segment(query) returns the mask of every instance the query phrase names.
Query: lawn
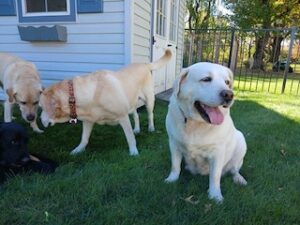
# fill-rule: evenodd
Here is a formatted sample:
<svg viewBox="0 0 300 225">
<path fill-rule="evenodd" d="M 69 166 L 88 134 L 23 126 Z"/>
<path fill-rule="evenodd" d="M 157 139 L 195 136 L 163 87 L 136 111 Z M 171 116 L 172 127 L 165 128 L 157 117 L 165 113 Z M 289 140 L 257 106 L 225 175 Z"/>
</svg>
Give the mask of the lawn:
<svg viewBox="0 0 300 225">
<path fill-rule="evenodd" d="M 279 73 L 275 74 L 267 74 L 269 73 L 263 74 L 252 74 L 248 73 L 247 75 L 241 74 L 236 73 L 235 80 L 235 87 L 239 88 L 240 90 L 253 91 L 263 91 L 273 93 L 281 94 L 282 90 L 283 82 L 283 75 Z M 296 73 L 292 74 L 288 74 L 288 78 L 286 81 L 284 94 L 285 93 L 287 94 L 300 95 L 300 74 L 294 74 Z"/>
<path fill-rule="evenodd" d="M 170 159 L 167 136 L 164 124 L 167 108 L 167 102 L 156 101 L 155 114 L 156 131 L 152 134 L 146 131 L 146 113 L 144 109 L 140 109 L 142 133 L 136 136 L 140 155 L 136 157 L 129 156 L 124 135 L 119 126 L 95 126 L 88 146 L 85 152 L 79 155 L 71 156 L 69 151 L 80 142 L 81 125 L 59 124 L 46 129 L 43 134 L 36 134 L 21 120 L 16 120 L 25 125 L 30 135 L 30 151 L 43 154 L 59 162 L 60 166 L 53 175 L 45 176 L 39 174 L 16 176 L 0 187 L 0 225 L 22 224 L 37 225 L 49 224 L 58 225 L 127 224 L 148 225 L 168 224 L 189 225 L 210 224 L 233 225 L 246 224 L 253 225 L 280 224 L 297 225 L 300 220 L 300 181 L 299 177 L 300 165 L 300 115 L 299 111 L 300 101 L 298 96 L 248 92 L 236 92 L 237 99 L 232 109 L 232 114 L 237 128 L 244 133 L 249 146 L 241 172 L 248 182 L 248 186 L 241 187 L 234 184 L 230 176 L 224 176 L 221 183 L 224 199 L 223 205 L 216 204 L 207 198 L 208 176 L 194 176 L 183 170 L 178 182 L 173 184 L 164 184 L 164 178 L 168 175 L 170 167 Z"/>
</svg>

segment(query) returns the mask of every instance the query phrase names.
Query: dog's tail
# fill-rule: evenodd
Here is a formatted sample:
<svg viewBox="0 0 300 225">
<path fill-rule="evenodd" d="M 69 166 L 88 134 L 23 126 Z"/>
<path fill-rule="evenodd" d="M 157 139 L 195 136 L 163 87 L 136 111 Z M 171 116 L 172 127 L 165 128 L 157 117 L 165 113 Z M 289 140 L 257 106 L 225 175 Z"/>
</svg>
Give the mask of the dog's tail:
<svg viewBox="0 0 300 225">
<path fill-rule="evenodd" d="M 172 55 L 172 53 L 170 49 L 167 49 L 165 52 L 165 53 L 161 58 L 154 62 L 148 64 L 150 69 L 151 70 L 155 70 L 160 68 L 167 64 L 167 62 L 171 59 Z"/>
</svg>

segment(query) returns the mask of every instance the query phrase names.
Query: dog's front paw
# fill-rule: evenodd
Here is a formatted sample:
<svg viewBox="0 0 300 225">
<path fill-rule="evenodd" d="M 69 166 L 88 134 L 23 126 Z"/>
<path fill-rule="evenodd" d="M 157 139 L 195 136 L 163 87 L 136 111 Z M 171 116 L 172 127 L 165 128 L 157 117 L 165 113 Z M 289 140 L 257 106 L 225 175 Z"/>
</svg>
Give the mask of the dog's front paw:
<svg viewBox="0 0 300 225">
<path fill-rule="evenodd" d="M 80 153 L 84 151 L 84 149 L 75 148 L 75 149 L 70 152 L 71 155 L 75 155 Z"/>
<path fill-rule="evenodd" d="M 37 125 L 36 121 L 34 121 L 30 123 L 30 125 L 34 132 L 41 133 L 45 132 L 44 131 L 40 129 L 39 128 Z"/>
<path fill-rule="evenodd" d="M 178 180 L 179 176 L 177 173 L 173 172 L 171 172 L 167 178 L 165 180 L 166 183 L 172 183 Z"/>
<path fill-rule="evenodd" d="M 136 134 L 139 134 L 140 132 L 140 128 L 134 128 L 133 132 Z"/>
<path fill-rule="evenodd" d="M 153 126 L 149 126 L 148 128 L 148 132 L 154 132 L 155 131 L 155 127 Z"/>
<path fill-rule="evenodd" d="M 33 128 L 33 132 L 34 131 L 37 133 L 44 133 L 44 131 L 38 128 Z"/>
<path fill-rule="evenodd" d="M 132 147 L 129 151 L 131 156 L 135 156 L 139 155 L 138 149 L 135 147 L 133 149 Z"/>
<path fill-rule="evenodd" d="M 222 203 L 224 198 L 223 197 L 221 193 L 222 192 L 210 192 L 209 190 L 209 198 L 215 201 L 219 204 L 220 204 Z"/>
</svg>

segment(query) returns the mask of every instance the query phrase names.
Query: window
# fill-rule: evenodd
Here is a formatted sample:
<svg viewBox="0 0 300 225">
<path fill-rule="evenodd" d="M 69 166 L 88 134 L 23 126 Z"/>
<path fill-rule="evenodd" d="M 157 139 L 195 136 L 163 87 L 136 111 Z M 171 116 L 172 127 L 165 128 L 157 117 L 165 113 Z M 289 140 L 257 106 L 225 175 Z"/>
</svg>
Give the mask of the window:
<svg viewBox="0 0 300 225">
<path fill-rule="evenodd" d="M 75 21 L 75 0 L 18 0 L 19 18 L 19 22 L 41 22 L 62 21 Z"/>
<path fill-rule="evenodd" d="M 28 13 L 34 13 L 61 12 L 67 12 L 68 1 L 66 0 L 25 0 L 26 5 L 25 9 L 27 14 Z"/>
<path fill-rule="evenodd" d="M 160 35 L 165 37 L 166 35 L 166 0 L 159 0 L 157 1 L 156 20 L 156 34 Z"/>
</svg>

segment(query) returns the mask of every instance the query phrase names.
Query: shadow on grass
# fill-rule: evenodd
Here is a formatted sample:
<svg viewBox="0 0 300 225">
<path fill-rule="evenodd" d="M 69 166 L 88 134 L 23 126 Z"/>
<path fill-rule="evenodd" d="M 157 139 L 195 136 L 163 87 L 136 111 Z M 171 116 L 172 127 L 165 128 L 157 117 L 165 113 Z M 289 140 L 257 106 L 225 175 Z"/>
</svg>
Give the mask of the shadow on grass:
<svg viewBox="0 0 300 225">
<path fill-rule="evenodd" d="M 236 101 L 231 111 L 236 127 L 244 133 L 248 146 L 248 150 L 241 172 L 248 181 L 248 187 L 240 187 L 234 184 L 230 176 L 225 176 L 222 180 L 222 191 L 225 199 L 223 205 L 217 205 L 207 198 L 208 176 L 194 176 L 183 169 L 178 182 L 173 184 L 166 184 L 162 181 L 168 175 L 170 167 L 170 158 L 167 135 L 165 128 L 165 118 L 167 111 L 167 102 L 157 101 L 155 112 L 155 119 L 156 131 L 152 133 L 147 133 L 147 115 L 144 109 L 140 110 L 142 132 L 136 136 L 138 148 L 140 152 L 139 157 L 130 157 L 125 137 L 120 126 L 95 126 L 88 146 L 85 152 L 76 156 L 71 156 L 69 151 L 79 143 L 81 134 L 81 125 L 58 124 L 45 130 L 43 134 L 34 134 L 26 123 L 20 119 L 16 121 L 27 127 L 30 137 L 30 151 L 41 153 L 60 162 L 61 166 L 55 174 L 45 177 L 37 174 L 32 176 L 19 176 L 12 179 L 0 188 L 0 192 L 2 197 L 0 207 L 2 224 L 23 224 L 29 222 L 33 224 L 188 224 L 297 224 L 300 218 L 299 214 L 300 196 L 299 192 L 300 122 L 299 117 L 295 120 L 277 113 L 255 102 L 247 100 Z M 194 202 L 187 201 L 191 195 Z"/>
</svg>

